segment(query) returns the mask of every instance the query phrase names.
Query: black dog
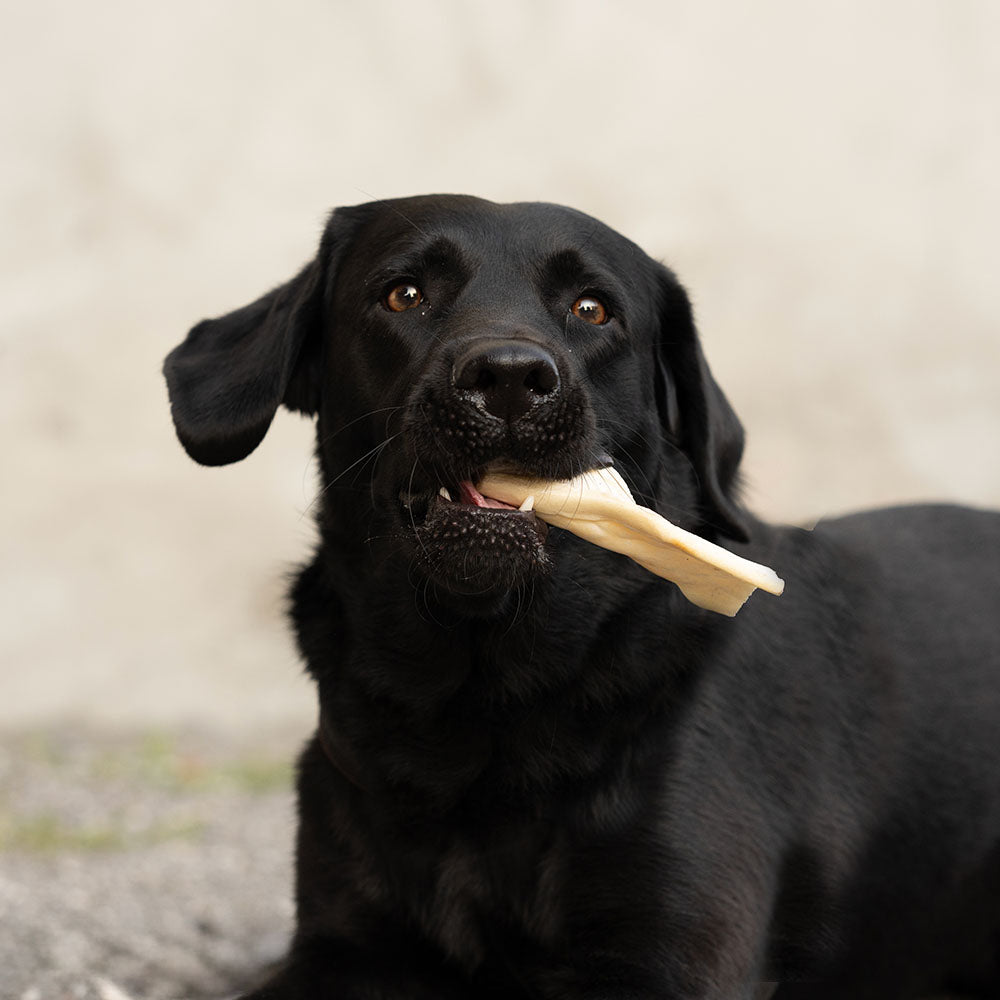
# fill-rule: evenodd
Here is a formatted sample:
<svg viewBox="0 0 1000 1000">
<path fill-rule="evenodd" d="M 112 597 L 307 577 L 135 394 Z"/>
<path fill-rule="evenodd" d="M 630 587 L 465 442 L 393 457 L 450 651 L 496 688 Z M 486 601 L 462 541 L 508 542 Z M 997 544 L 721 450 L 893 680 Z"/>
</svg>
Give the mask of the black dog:
<svg viewBox="0 0 1000 1000">
<path fill-rule="evenodd" d="M 198 324 L 165 362 L 174 422 L 188 454 L 209 466 L 242 460 L 262 439 L 279 405 L 318 416 L 319 550 L 292 591 L 299 647 L 319 690 L 320 727 L 301 757 L 296 934 L 287 960 L 253 998 L 436 998 L 719 998 L 783 997 L 908 998 L 939 988 L 1000 997 L 1000 515 L 946 507 L 903 508 L 828 521 L 812 532 L 764 525 L 741 506 L 735 493 L 743 430 L 704 364 L 686 295 L 671 273 L 602 223 L 562 207 L 439 196 L 368 204 L 333 213 L 315 259 L 293 280 L 234 313 Z M 688 605 L 676 588 L 625 559 L 482 497 L 474 486 L 493 463 L 555 480 L 612 462 L 642 501 L 684 527 L 777 569 L 788 585 L 780 599 L 758 593 L 733 620 Z"/>
</svg>

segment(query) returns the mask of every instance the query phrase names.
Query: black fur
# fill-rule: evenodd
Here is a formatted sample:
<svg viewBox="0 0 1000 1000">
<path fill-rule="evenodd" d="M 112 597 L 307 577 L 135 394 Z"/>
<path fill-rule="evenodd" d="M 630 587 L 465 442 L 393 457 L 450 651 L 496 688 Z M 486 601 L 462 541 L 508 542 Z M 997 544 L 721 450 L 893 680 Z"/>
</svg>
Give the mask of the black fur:
<svg viewBox="0 0 1000 1000">
<path fill-rule="evenodd" d="M 601 223 L 566 208 L 437 196 L 362 205 L 332 214 L 316 260 L 291 282 L 241 310 L 197 326 L 165 363 L 174 419 L 188 453 L 208 465 L 240 460 L 259 443 L 280 403 L 317 416 L 321 487 L 318 552 L 293 589 L 293 614 L 302 654 L 319 689 L 320 729 L 301 756 L 296 933 L 287 961 L 252 998 L 603 998 L 754 998 L 781 981 L 776 997 L 908 998 L 942 988 L 1000 997 L 1000 515 L 941 506 L 905 508 L 833 520 L 808 531 L 764 525 L 740 505 L 736 487 L 744 432 L 704 362 L 686 295 L 671 273 Z M 679 524 L 777 569 L 787 582 L 783 598 L 757 594 L 734 620 L 700 610 L 636 564 L 513 511 L 486 511 L 439 498 L 498 460 L 543 477 L 566 478 L 611 458 L 639 498 Z M 492 374 L 466 365 L 481 345 L 536 371 L 516 386 L 517 399 L 492 402 Z M 571 310 L 581 294 L 600 299 L 612 318 L 595 326 Z M 386 295 L 399 284 L 415 302 L 393 312 Z"/>
</svg>

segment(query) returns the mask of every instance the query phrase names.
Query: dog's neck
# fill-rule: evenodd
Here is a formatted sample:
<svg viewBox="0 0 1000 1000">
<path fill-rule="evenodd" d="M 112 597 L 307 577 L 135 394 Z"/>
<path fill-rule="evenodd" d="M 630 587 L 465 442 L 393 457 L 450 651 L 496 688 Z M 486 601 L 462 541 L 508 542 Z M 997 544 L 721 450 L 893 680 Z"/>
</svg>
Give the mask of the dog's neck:
<svg viewBox="0 0 1000 1000">
<path fill-rule="evenodd" d="M 482 798 L 505 796 L 541 804 L 571 768 L 611 773 L 620 734 L 662 708 L 683 665 L 672 663 L 669 650 L 684 645 L 648 623 L 663 616 L 646 614 L 637 603 L 672 601 L 668 587 L 638 569 L 624 573 L 617 600 L 603 602 L 599 617 L 577 573 L 563 573 L 544 581 L 493 618 L 464 616 L 456 605 L 434 600 L 432 588 L 415 586 L 413 579 L 387 565 L 360 578 L 323 553 L 303 573 L 293 595 L 293 612 L 302 649 L 320 689 L 320 743 L 334 769 L 352 786 L 411 800 L 414 809 L 447 809 L 482 792 Z M 679 598 L 673 630 L 690 628 L 690 618 Z M 632 652 L 626 662 L 619 655 L 626 642 Z"/>
</svg>

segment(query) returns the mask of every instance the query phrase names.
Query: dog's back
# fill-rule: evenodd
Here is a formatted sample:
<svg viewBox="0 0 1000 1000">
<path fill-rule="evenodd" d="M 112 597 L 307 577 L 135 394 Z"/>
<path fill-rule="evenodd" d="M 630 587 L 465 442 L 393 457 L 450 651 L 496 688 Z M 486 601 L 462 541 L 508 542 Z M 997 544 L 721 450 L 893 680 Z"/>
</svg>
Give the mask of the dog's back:
<svg viewBox="0 0 1000 1000">
<path fill-rule="evenodd" d="M 868 719 L 866 753 L 853 758 L 860 768 L 844 786 L 853 787 L 868 822 L 856 875 L 837 906 L 850 916 L 842 930 L 855 971 L 877 983 L 879 968 L 886 970 L 886 988 L 900 989 L 900 969 L 936 969 L 952 989 L 979 991 L 1000 978 L 1000 762 L 1000 514 L 938 504 L 867 512 L 820 523 L 814 531 L 816 543 L 836 545 L 849 560 L 852 574 L 866 585 L 854 613 L 869 683 L 870 705 L 855 705 L 853 737 L 861 738 L 860 720 Z"/>
<path fill-rule="evenodd" d="M 869 603 L 860 611 L 877 623 L 877 628 L 899 668 L 899 677 L 914 685 L 912 692 L 900 691 L 900 696 L 938 704 L 943 713 L 950 698 L 959 690 L 965 709 L 993 709 L 995 720 L 1000 702 L 1000 513 L 947 505 L 916 505 L 865 512 L 819 523 L 815 532 L 817 539 L 831 539 L 854 552 L 873 588 Z M 1000 756 L 1000 732 L 995 731 L 987 749 Z"/>
</svg>

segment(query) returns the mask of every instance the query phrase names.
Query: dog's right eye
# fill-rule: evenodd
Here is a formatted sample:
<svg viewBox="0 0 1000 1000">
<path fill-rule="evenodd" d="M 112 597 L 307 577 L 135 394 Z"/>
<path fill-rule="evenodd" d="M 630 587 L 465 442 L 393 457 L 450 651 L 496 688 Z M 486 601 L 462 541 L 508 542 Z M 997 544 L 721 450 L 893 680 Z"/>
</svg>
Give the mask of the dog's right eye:
<svg viewBox="0 0 1000 1000">
<path fill-rule="evenodd" d="M 610 317 L 609 311 L 603 303 L 595 297 L 590 295 L 584 295 L 577 299 L 570 308 L 573 315 L 593 325 L 604 325 Z"/>
<path fill-rule="evenodd" d="M 402 312 L 415 307 L 423 301 L 423 294 L 417 286 L 407 283 L 395 286 L 385 298 L 385 306 L 393 312 Z"/>
</svg>

